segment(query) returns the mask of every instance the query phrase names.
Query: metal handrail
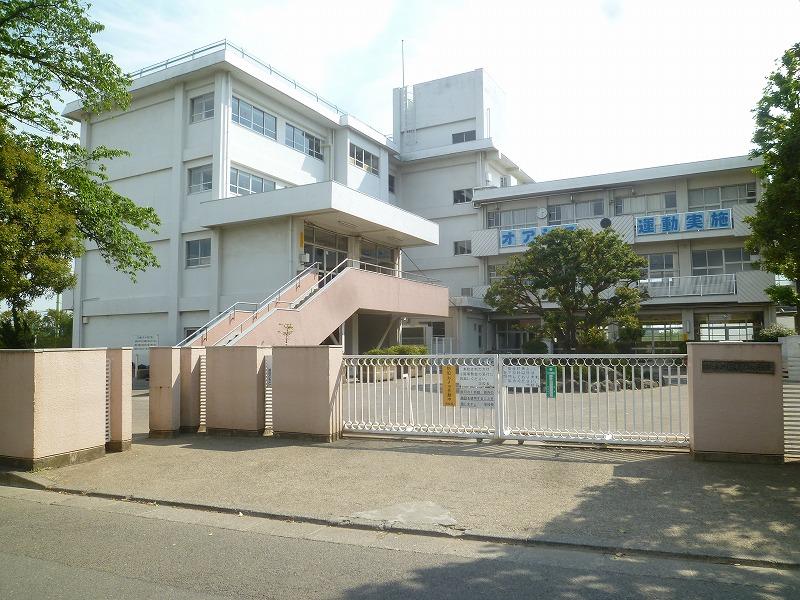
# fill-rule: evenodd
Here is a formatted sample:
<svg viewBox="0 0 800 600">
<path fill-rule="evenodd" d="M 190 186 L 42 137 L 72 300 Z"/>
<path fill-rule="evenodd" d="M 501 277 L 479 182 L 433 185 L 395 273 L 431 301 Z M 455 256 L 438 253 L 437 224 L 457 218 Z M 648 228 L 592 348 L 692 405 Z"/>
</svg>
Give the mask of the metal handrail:
<svg viewBox="0 0 800 600">
<path fill-rule="evenodd" d="M 132 79 L 137 79 L 146 75 L 166 69 L 212 53 L 221 50 L 233 49 L 244 58 L 267 70 L 270 74 L 278 77 L 302 92 L 341 115 L 348 114 L 336 105 L 322 97 L 317 93 L 302 85 L 292 78 L 247 52 L 242 48 L 225 39 L 207 45 L 126 74 Z"/>
<path fill-rule="evenodd" d="M 187 345 L 206 332 L 213 326 L 233 312 L 234 313 L 238 310 L 245 310 L 236 307 L 243 306 L 251 306 L 256 307 L 253 311 L 257 310 L 258 304 L 256 303 L 244 302 L 236 302 L 221 312 L 207 323 L 197 330 L 189 335 L 177 344 L 181 346 Z"/>
<path fill-rule="evenodd" d="M 320 262 L 315 262 L 310 265 L 281 286 L 281 287 L 268 297 L 257 304 L 251 318 L 254 322 L 259 316 L 259 311 L 273 303 L 277 305 L 280 301 L 280 296 L 287 291 L 304 277 L 311 273 L 319 271 Z M 246 320 L 225 333 L 214 345 L 223 343 L 227 343 L 226 339 L 238 330 L 240 336 L 244 330 L 244 325 L 248 322 L 248 318 Z"/>
<path fill-rule="evenodd" d="M 734 273 L 723 274 L 667 277 L 637 281 L 637 286 L 654 291 L 650 298 L 665 297 L 722 295 L 732 295 L 736 293 L 736 278 Z"/>
</svg>

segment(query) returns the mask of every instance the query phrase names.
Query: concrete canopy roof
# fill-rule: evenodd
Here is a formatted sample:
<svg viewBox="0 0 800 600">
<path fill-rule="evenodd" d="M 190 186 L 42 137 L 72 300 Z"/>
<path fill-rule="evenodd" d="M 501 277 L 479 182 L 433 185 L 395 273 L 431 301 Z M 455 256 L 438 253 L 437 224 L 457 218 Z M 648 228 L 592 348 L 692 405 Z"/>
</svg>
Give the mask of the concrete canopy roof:
<svg viewBox="0 0 800 600">
<path fill-rule="evenodd" d="M 231 226 L 244 223 L 290 216 L 311 217 L 316 225 L 347 235 L 362 235 L 374 241 L 395 247 L 403 247 L 439 244 L 439 227 L 436 223 L 333 181 L 317 183 L 281 189 L 273 191 L 206 201 L 200 204 L 201 213 L 200 224 L 209 228 Z"/>
</svg>

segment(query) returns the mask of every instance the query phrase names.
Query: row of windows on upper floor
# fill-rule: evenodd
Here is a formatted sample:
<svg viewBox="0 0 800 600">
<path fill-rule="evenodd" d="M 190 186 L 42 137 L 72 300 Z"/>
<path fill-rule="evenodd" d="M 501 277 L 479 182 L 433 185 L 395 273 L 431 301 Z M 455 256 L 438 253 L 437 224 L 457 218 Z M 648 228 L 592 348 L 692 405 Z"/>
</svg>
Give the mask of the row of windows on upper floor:
<svg viewBox="0 0 800 600">
<path fill-rule="evenodd" d="M 231 166 L 229 186 L 230 192 L 239 195 L 272 191 L 279 187 L 275 181 L 259 176 Z M 208 164 L 188 169 L 188 193 L 192 194 L 211 190 L 213 181 L 212 164 Z M 389 174 L 388 188 L 390 193 L 395 193 L 396 183 L 394 175 Z"/>
<path fill-rule="evenodd" d="M 690 211 L 710 210 L 731 207 L 739 204 L 754 203 L 756 199 L 756 182 L 742 184 L 693 189 L 688 192 L 688 207 Z M 656 194 L 614 198 L 611 204 L 613 216 L 630 215 L 651 215 L 677 213 L 677 199 L 675 190 Z M 602 217 L 606 215 L 606 201 L 601 198 L 573 203 L 551 204 L 546 207 L 548 225 L 555 225 L 574 222 L 582 219 Z M 487 228 L 538 226 L 540 213 L 543 207 L 532 207 L 503 210 L 496 208 L 490 208 L 487 213 Z M 453 195 L 460 194 L 468 190 L 456 190 Z M 472 198 L 470 189 L 469 200 Z"/>
<path fill-rule="evenodd" d="M 754 270 L 755 257 L 742 247 L 731 248 L 692 250 L 691 255 L 691 276 L 731 274 L 746 271 Z M 647 281 L 680 276 L 677 253 L 666 252 L 639 255 L 647 260 L 647 266 L 642 268 L 642 279 Z M 488 279 L 490 284 L 500 278 L 499 270 L 503 265 L 488 265 Z"/>
<path fill-rule="evenodd" d="M 234 95 L 231 100 L 231 118 L 233 122 L 271 139 L 277 140 L 277 117 Z M 322 140 L 298 127 L 286 122 L 285 127 L 284 143 L 288 146 L 323 161 Z M 194 123 L 206 120 L 214 117 L 214 94 L 212 92 L 190 99 L 190 122 Z"/>
</svg>

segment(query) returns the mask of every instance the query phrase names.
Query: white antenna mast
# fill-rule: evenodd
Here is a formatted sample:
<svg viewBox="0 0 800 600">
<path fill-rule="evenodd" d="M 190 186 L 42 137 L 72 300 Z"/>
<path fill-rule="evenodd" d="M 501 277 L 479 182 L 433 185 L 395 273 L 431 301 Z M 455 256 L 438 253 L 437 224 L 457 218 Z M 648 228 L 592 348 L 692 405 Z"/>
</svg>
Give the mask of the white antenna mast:
<svg viewBox="0 0 800 600">
<path fill-rule="evenodd" d="M 405 87 L 405 77 L 404 56 L 404 40 L 401 39 L 401 57 L 402 79 L 402 87 Z"/>
</svg>

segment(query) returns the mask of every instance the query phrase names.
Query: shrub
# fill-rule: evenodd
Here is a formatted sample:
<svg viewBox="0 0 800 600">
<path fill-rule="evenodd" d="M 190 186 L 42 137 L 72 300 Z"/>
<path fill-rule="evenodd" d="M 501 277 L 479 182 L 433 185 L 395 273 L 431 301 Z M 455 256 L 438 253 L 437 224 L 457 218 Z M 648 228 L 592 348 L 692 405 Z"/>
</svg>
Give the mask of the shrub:
<svg viewBox="0 0 800 600">
<path fill-rule="evenodd" d="M 796 333 L 794 329 L 775 323 L 759 330 L 754 337 L 754 341 L 763 342 L 776 342 L 781 337 L 785 337 L 795 335 Z"/>
<path fill-rule="evenodd" d="M 423 345 L 416 345 L 402 344 L 388 347 L 371 349 L 365 353 L 368 355 L 425 355 L 429 353 L 427 347 Z"/>
<path fill-rule="evenodd" d="M 583 352 L 592 353 L 613 353 L 615 350 L 614 344 L 608 339 L 607 331 L 603 328 L 592 328 L 587 333 L 580 336 L 578 342 L 578 350 Z"/>
<path fill-rule="evenodd" d="M 546 343 L 541 339 L 535 338 L 531 338 L 524 342 L 521 349 L 523 353 L 528 354 L 543 354 L 548 353 L 548 347 Z"/>
</svg>

